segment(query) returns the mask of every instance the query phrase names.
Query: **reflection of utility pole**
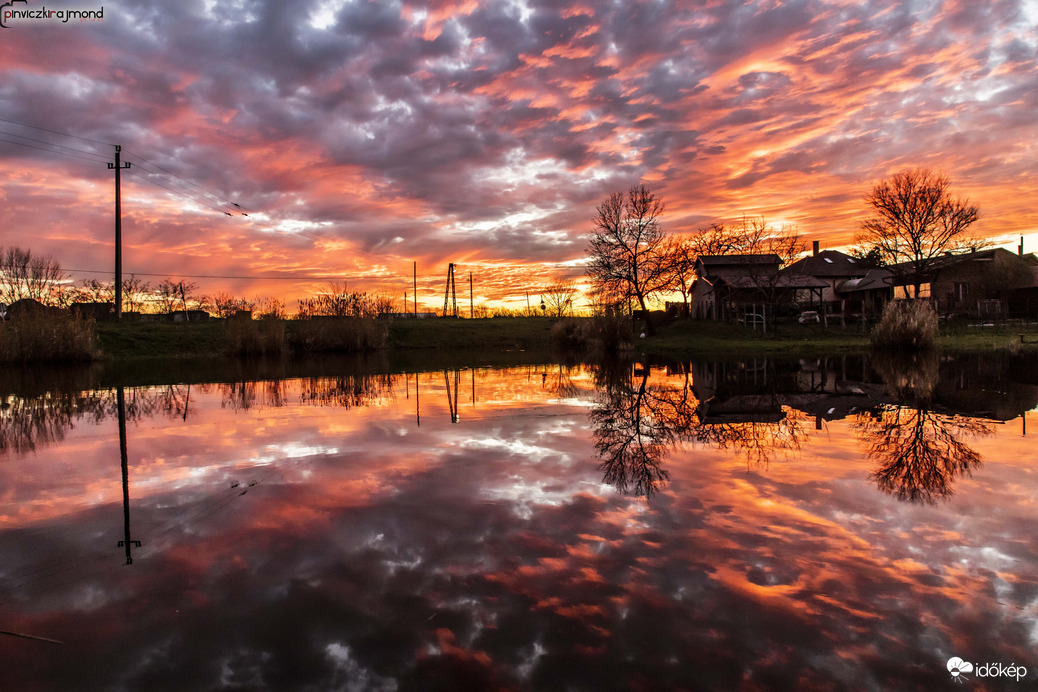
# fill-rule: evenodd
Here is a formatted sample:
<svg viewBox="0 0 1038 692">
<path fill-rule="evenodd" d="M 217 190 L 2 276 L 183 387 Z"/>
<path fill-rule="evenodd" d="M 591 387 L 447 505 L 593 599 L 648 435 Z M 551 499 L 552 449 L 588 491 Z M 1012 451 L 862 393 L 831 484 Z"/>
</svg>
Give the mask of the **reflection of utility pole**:
<svg viewBox="0 0 1038 692">
<path fill-rule="evenodd" d="M 124 387 L 118 386 L 117 392 L 118 426 L 119 430 L 122 479 L 124 526 L 124 540 L 118 542 L 117 547 L 125 547 L 126 565 L 132 564 L 131 547 L 141 547 L 140 541 L 131 540 L 128 477 L 128 462 L 126 428 Z"/>
<path fill-rule="evenodd" d="M 452 393 L 451 384 L 449 378 L 448 371 L 444 369 L 444 376 L 447 395 L 451 418 L 452 423 L 459 423 L 458 406 L 458 391 L 460 380 L 460 370 L 455 370 L 454 373 L 453 392 Z"/>
<path fill-rule="evenodd" d="M 416 384 L 415 388 L 416 394 L 416 426 L 420 428 L 420 411 L 419 388 L 419 375 L 416 371 L 415 376 Z"/>
<path fill-rule="evenodd" d="M 115 170 L 115 305 L 115 319 L 121 319 L 122 309 L 122 264 L 121 241 L 121 184 L 120 171 L 131 166 L 130 162 L 120 164 L 121 146 L 115 145 L 114 163 L 107 163 L 108 170 Z"/>
</svg>

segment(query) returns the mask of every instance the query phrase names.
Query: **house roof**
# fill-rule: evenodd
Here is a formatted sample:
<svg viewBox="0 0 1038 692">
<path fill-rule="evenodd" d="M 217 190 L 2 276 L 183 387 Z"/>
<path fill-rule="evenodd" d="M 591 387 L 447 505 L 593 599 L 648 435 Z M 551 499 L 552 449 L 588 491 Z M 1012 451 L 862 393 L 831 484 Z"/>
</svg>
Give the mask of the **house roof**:
<svg viewBox="0 0 1038 692">
<path fill-rule="evenodd" d="M 928 277 L 951 267 L 968 262 L 986 263 L 994 261 L 999 256 L 1009 259 L 1018 259 L 1030 266 L 1038 266 L 1038 260 L 1032 252 L 1026 255 L 1019 255 L 1003 248 L 992 248 L 969 253 L 959 254 L 948 253 L 933 258 L 928 262 L 924 275 Z M 909 280 L 915 273 L 914 263 L 910 262 L 902 262 L 888 267 L 897 278 L 895 282 L 899 285 Z"/>
<path fill-rule="evenodd" d="M 815 255 L 804 258 L 793 263 L 786 268 L 783 272 L 793 272 L 820 277 L 860 277 L 866 275 L 867 269 L 852 257 L 842 252 L 833 250 L 826 250 Z"/>
<path fill-rule="evenodd" d="M 764 288 L 824 288 L 828 286 L 827 282 L 819 278 L 807 275 L 781 273 L 767 277 L 757 277 L 745 274 L 725 273 L 713 278 L 713 281 L 707 281 L 712 284 L 723 283 L 735 288 L 751 289 Z"/>
<path fill-rule="evenodd" d="M 777 265 L 781 264 L 781 258 L 776 254 L 770 253 L 768 254 L 740 254 L 718 255 L 706 255 L 698 257 L 698 261 L 707 267 L 730 266 L 736 266 Z"/>
<path fill-rule="evenodd" d="M 888 288 L 892 285 L 892 279 L 893 273 L 889 270 L 880 268 L 870 270 L 862 277 L 853 278 L 836 284 L 835 290 L 840 293 L 856 292 Z"/>
</svg>

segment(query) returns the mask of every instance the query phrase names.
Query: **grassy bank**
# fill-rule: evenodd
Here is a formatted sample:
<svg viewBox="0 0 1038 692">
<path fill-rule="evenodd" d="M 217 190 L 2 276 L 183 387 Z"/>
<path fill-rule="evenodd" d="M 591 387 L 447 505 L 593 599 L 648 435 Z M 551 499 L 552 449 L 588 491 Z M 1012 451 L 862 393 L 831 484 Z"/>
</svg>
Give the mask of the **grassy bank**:
<svg viewBox="0 0 1038 692">
<path fill-rule="evenodd" d="M 188 323 L 129 322 L 124 323 L 104 322 L 97 325 L 99 348 L 105 357 L 119 360 L 150 358 L 209 358 L 231 354 L 250 355 L 250 351 L 266 351 L 273 355 L 307 352 L 361 351 L 370 350 L 412 351 L 473 349 L 499 351 L 548 350 L 551 320 L 545 317 L 524 318 L 397 320 L 380 324 L 388 327 L 388 333 L 375 335 L 357 334 L 356 330 L 338 330 L 333 322 L 287 321 L 278 324 L 283 326 L 284 349 L 250 347 L 250 334 L 243 335 L 241 326 L 219 321 Z M 263 323 L 253 322 L 245 326 L 260 330 Z"/>
<path fill-rule="evenodd" d="M 801 354 L 824 354 L 867 350 L 869 346 L 868 334 L 849 328 L 845 330 L 835 327 L 824 330 L 819 326 L 783 325 L 777 334 L 763 334 L 735 325 L 693 321 L 677 321 L 660 328 L 658 336 L 634 339 L 635 353 L 653 352 L 678 356 L 723 356 Z M 550 351 L 550 329 L 556 320 L 544 317 L 515 317 L 511 318 L 397 320 L 389 323 L 384 347 L 391 353 L 412 353 L 420 359 L 423 353 L 470 351 Z M 209 358 L 227 355 L 230 338 L 226 323 L 213 321 L 183 324 L 139 322 L 97 324 L 98 346 L 104 357 L 118 360 L 148 358 Z M 958 328 L 942 334 L 940 348 L 948 352 L 1019 347 L 1021 333 L 1031 342 L 1038 341 L 1038 329 L 1004 328 Z M 287 321 L 284 326 L 288 345 L 305 333 L 306 323 Z M 294 353 L 289 346 L 283 354 Z"/>
</svg>

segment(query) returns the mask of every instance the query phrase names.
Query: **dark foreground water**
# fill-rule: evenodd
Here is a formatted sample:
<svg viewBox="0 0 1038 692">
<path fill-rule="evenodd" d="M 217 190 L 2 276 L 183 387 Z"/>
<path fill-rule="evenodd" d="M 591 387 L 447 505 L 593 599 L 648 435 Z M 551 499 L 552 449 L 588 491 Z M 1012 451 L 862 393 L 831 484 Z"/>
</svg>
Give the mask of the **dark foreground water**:
<svg viewBox="0 0 1038 692">
<path fill-rule="evenodd" d="M 419 689 L 651 690 L 936 689 L 1033 689 L 1038 683 L 1038 467 L 1035 363 L 1011 358 L 888 363 L 846 359 L 728 363 L 642 363 L 606 367 L 545 365 L 374 375 L 345 367 L 322 377 L 150 386 L 8 383 L 0 415 L 0 651 L 0 690 Z"/>
</svg>

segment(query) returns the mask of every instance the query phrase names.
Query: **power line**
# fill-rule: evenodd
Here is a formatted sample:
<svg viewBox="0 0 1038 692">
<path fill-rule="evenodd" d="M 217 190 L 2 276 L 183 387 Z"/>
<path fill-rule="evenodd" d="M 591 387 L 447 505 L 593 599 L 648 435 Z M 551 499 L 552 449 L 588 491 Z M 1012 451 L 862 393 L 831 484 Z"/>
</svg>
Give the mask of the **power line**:
<svg viewBox="0 0 1038 692">
<path fill-rule="evenodd" d="M 331 276 L 258 276 L 236 275 L 192 275 L 176 273 L 159 273 L 131 272 L 131 276 L 139 276 L 173 278 L 222 279 L 261 280 L 324 281 L 342 280 L 347 277 L 341 275 Z M 68 268 L 62 268 L 65 272 L 111 275 L 111 271 Z"/>
<path fill-rule="evenodd" d="M 47 152 L 73 158 L 89 161 L 93 163 L 105 163 L 108 162 L 102 159 L 89 158 L 85 156 L 57 151 L 30 144 L 8 140 L 0 138 L 0 142 L 6 143 Z"/>
<path fill-rule="evenodd" d="M 181 184 L 160 173 L 143 169 L 146 175 L 136 174 L 139 178 L 197 202 L 225 214 L 235 211 L 232 205 L 221 202 L 219 199 L 207 194 L 201 194 L 193 191 Z M 181 192 L 157 182 L 150 177 L 145 176 L 150 176 L 161 177 L 162 180 L 166 180 L 169 184 L 180 188 Z M 215 206 L 208 201 L 211 199 L 215 200 L 219 206 Z"/>
<path fill-rule="evenodd" d="M 68 147 L 43 140 L 4 131 L 0 131 L 0 134 L 36 142 L 82 154 L 96 156 L 104 160 L 104 157 L 96 152 Z"/>
<path fill-rule="evenodd" d="M 199 185 L 178 175 L 159 165 L 152 162 L 137 154 L 127 150 L 128 154 L 140 163 L 150 166 L 172 177 L 182 181 L 187 185 L 193 187 L 222 205 L 228 206 L 232 206 L 239 209 L 251 210 L 214 193 Z"/>
<path fill-rule="evenodd" d="M 195 188 L 208 197 L 214 200 L 219 204 L 237 209 L 246 209 L 237 203 L 227 201 L 202 187 L 177 175 L 137 154 L 126 151 L 141 164 L 152 167 Z M 0 134 L 27 140 L 77 153 L 76 158 L 84 158 L 83 155 L 97 157 L 84 159 L 99 162 L 107 162 L 106 158 L 96 152 L 82 150 L 27 136 L 13 133 L 0 131 Z M 0 121 L 23 127 L 105 146 L 116 146 L 114 144 L 24 123 L 3 118 Z M 68 156 L 74 155 L 13 141 L 0 139 L 0 141 Z M 223 209 L 212 208 L 225 213 Z"/>
<path fill-rule="evenodd" d="M 33 129 L 47 132 L 58 135 L 77 139 L 107 146 L 115 146 L 114 144 L 97 140 L 69 134 L 54 130 L 2 118 L 0 118 L 0 122 L 3 122 Z"/>
<path fill-rule="evenodd" d="M 147 171 L 152 175 L 166 175 L 171 178 L 167 182 L 188 191 L 183 192 L 161 183 L 146 175 L 142 175 L 128 170 L 128 174 L 198 204 L 228 216 L 249 216 L 250 208 L 231 201 L 156 164 L 135 153 L 125 150 L 130 157 L 146 167 L 151 167 L 162 172 Z M 97 163 L 108 163 L 107 159 L 98 153 L 74 148 L 21 135 L 0 131 L 0 134 L 36 142 L 68 151 L 59 151 L 29 144 L 0 138 L 0 142 L 7 143 Z M 264 231 L 307 238 L 315 242 L 323 242 L 335 239 L 302 230 L 284 231 L 272 225 L 253 226 L 251 230 Z M 0 122 L 4 122 L 40 131 L 106 146 L 116 145 L 89 138 L 83 137 L 7 119 L 0 118 Z M 384 262 L 386 258 L 356 247 L 355 253 Z M 220 208 L 201 198 L 200 194 L 216 202 L 222 206 Z M 257 278 L 273 279 L 277 277 L 211 277 L 215 278 Z M 191 192 L 186 186 L 194 187 L 198 192 Z M 178 184 L 173 178 L 184 182 Z M 211 278 L 205 276 L 189 278 Z"/>
<path fill-rule="evenodd" d="M 127 174 L 143 181 L 164 189 L 172 193 L 183 197 L 198 204 L 200 204 L 221 213 L 234 216 L 231 213 L 197 197 L 192 196 L 187 193 L 181 192 L 153 180 L 147 177 L 131 172 Z"/>
</svg>

